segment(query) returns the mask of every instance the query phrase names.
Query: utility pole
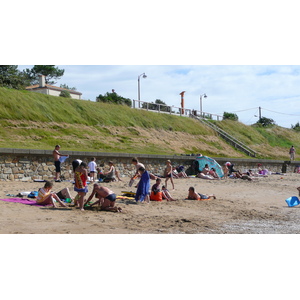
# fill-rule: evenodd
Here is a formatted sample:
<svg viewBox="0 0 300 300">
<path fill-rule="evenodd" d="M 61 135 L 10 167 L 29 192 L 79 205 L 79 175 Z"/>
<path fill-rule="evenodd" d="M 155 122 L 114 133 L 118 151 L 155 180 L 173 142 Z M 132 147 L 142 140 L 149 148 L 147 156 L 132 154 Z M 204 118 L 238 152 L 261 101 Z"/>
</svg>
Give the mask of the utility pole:
<svg viewBox="0 0 300 300">
<path fill-rule="evenodd" d="M 262 117 L 261 114 L 261 107 L 259 107 L 259 121 L 260 121 Z"/>
</svg>

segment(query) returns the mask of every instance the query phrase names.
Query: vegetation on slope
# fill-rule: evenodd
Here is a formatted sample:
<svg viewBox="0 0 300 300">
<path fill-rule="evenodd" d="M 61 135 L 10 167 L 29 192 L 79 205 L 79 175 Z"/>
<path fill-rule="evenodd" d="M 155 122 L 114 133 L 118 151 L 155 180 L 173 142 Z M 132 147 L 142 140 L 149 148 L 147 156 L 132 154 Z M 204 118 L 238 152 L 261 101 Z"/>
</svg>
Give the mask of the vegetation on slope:
<svg viewBox="0 0 300 300">
<path fill-rule="evenodd" d="M 212 130 L 193 119 L 161 113 L 156 113 L 133 109 L 127 106 L 71 99 L 45 95 L 37 93 L 0 88 L 0 148 L 53 149 L 55 144 L 61 144 L 63 150 L 106 152 L 119 152 L 153 154 L 165 154 L 200 153 L 211 156 L 238 157 L 246 157 L 243 153 L 237 151 L 227 144 Z M 289 146 L 293 145 L 300 150 L 300 132 L 275 126 L 271 128 L 259 128 L 245 125 L 236 121 L 226 120 L 217 123 L 217 125 L 259 153 L 261 158 L 268 158 L 287 159 Z"/>
</svg>

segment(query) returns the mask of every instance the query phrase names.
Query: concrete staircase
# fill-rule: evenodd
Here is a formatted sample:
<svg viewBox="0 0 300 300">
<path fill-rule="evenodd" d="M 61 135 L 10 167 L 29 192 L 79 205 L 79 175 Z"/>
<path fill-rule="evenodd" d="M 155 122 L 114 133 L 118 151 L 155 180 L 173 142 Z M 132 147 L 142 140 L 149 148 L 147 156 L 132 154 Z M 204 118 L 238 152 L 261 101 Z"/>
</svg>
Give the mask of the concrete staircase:
<svg viewBox="0 0 300 300">
<path fill-rule="evenodd" d="M 229 134 L 215 125 L 211 123 L 208 120 L 192 115 L 189 116 L 191 117 L 198 120 L 199 121 L 203 124 L 209 127 L 219 134 L 221 138 L 222 138 L 228 143 L 238 150 L 239 150 L 251 157 L 256 157 L 257 153 L 246 145 Z"/>
</svg>

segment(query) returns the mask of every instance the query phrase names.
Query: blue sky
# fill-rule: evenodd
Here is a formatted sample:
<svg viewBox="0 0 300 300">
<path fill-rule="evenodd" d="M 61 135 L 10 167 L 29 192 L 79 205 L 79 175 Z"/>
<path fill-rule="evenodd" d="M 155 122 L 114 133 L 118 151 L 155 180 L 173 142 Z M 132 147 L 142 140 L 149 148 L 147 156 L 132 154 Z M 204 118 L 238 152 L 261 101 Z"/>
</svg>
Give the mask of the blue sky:
<svg viewBox="0 0 300 300">
<path fill-rule="evenodd" d="M 169 105 L 180 106 L 180 92 L 185 91 L 185 107 L 200 110 L 200 95 L 206 93 L 208 97 L 202 100 L 203 111 L 214 114 L 223 115 L 224 111 L 237 113 L 240 121 L 248 125 L 255 123 L 258 119 L 258 107 L 262 107 L 262 116 L 274 119 L 277 125 L 289 128 L 300 120 L 300 66 L 285 65 L 183 65 L 56 65 L 66 71 L 64 75 L 56 84 L 66 84 L 71 87 L 76 87 L 78 91 L 83 92 L 82 99 L 95 101 L 96 96 L 110 92 L 113 88 L 121 96 L 132 99 L 137 99 L 138 76 L 143 73 L 147 75 L 145 79 L 141 77 L 140 81 L 141 93 L 141 100 L 151 102 L 160 99 Z M 19 65 L 19 69 L 30 68 L 34 65 Z"/>
</svg>

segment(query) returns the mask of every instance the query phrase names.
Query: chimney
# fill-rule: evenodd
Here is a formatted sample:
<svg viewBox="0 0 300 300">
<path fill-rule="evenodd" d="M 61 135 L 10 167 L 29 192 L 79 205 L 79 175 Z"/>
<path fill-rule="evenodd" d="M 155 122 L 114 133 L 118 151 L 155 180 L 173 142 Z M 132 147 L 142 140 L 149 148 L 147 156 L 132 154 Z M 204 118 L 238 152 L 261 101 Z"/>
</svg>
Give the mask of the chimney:
<svg viewBox="0 0 300 300">
<path fill-rule="evenodd" d="M 39 75 L 39 87 L 45 87 L 46 86 L 45 81 L 45 76 L 43 75 Z"/>
</svg>

